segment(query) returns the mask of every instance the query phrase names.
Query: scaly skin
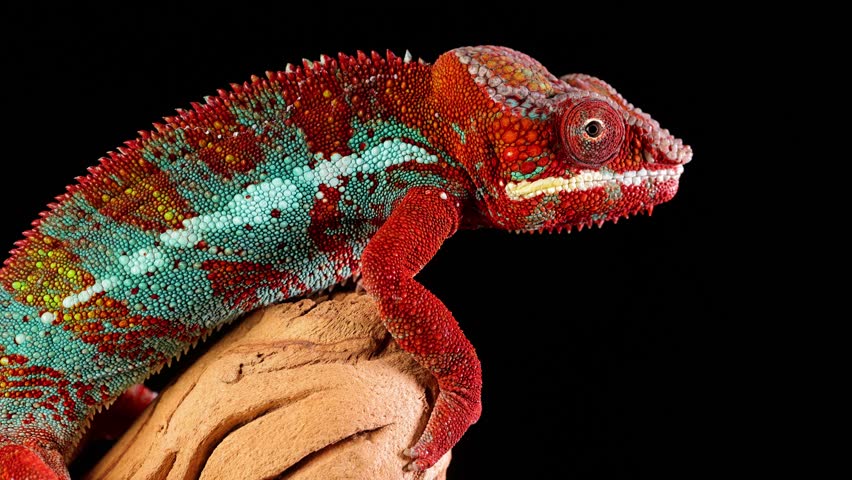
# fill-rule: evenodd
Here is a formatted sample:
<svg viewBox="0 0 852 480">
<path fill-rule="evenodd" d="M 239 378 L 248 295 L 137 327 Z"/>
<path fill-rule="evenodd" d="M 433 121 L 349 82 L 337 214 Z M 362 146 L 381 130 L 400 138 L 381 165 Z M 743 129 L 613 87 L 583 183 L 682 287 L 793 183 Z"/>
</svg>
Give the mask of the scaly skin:
<svg viewBox="0 0 852 480">
<path fill-rule="evenodd" d="M 448 309 L 413 277 L 458 228 L 491 227 L 519 231 L 569 230 L 645 211 L 674 197 L 683 165 L 692 152 L 600 80 L 580 74 L 557 78 L 528 56 L 502 47 L 472 47 L 449 51 L 431 65 L 388 54 L 329 57 L 224 90 L 125 144 L 67 190 L 17 246 L 0 273 L 0 475 L 22 478 L 68 477 L 62 459 L 67 460 L 94 413 L 216 327 L 261 306 L 317 291 L 361 273 L 366 290 L 377 300 L 384 323 L 397 342 L 435 375 L 440 390 L 426 430 L 407 452 L 413 469 L 425 469 L 439 459 L 480 416 L 481 370 L 476 354 Z"/>
</svg>

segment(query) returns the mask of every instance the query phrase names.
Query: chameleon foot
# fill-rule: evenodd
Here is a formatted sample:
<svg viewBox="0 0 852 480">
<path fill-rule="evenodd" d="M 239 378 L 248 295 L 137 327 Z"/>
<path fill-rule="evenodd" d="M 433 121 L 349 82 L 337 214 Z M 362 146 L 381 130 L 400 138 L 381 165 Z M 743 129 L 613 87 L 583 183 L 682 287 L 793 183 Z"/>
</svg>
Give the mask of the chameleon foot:
<svg viewBox="0 0 852 480">
<path fill-rule="evenodd" d="M 423 471 L 431 467 L 455 445 L 468 426 L 478 421 L 481 411 L 478 392 L 471 399 L 457 393 L 444 390 L 438 396 L 435 406 L 427 424 L 426 429 L 413 447 L 404 450 L 403 454 L 413 460 L 405 467 L 405 471 Z"/>
<path fill-rule="evenodd" d="M 21 445 L 7 444 L 0 447 L 0 478 L 4 479 L 25 480 L 70 480 L 61 457 L 57 452 L 44 452 L 44 455 L 40 455 L 30 448 Z M 45 459 L 49 460 L 50 466 Z"/>
<path fill-rule="evenodd" d="M 423 472 L 432 467 L 444 455 L 430 455 L 428 449 L 431 446 L 427 444 L 423 446 L 421 451 L 424 453 L 418 453 L 417 447 L 407 448 L 401 453 L 405 456 L 412 460 L 404 467 L 404 471 L 413 472 Z"/>
</svg>

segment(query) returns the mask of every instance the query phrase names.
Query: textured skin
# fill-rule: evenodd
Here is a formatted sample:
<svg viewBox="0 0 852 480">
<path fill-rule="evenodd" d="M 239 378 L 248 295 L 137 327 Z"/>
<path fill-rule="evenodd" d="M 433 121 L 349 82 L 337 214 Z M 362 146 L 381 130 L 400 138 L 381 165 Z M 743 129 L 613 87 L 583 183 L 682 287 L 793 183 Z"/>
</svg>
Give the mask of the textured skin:
<svg viewBox="0 0 852 480">
<path fill-rule="evenodd" d="M 425 469 L 452 447 L 480 414 L 481 370 L 475 353 L 448 309 L 413 277 L 458 228 L 492 227 L 517 231 L 569 230 L 645 211 L 674 197 L 683 164 L 691 159 L 691 150 L 599 80 L 581 74 L 557 78 L 528 56 L 502 47 L 468 47 L 445 53 L 432 65 L 386 54 L 329 57 L 221 91 L 112 152 L 54 203 L 17 246 L 0 273 L 0 473 L 19 478 L 45 478 L 46 468 L 65 479 L 64 465 L 95 412 L 217 327 L 257 307 L 317 291 L 361 273 L 366 290 L 377 299 L 383 320 L 398 343 L 436 376 L 440 391 L 426 430 L 408 451 L 412 469 Z"/>
</svg>

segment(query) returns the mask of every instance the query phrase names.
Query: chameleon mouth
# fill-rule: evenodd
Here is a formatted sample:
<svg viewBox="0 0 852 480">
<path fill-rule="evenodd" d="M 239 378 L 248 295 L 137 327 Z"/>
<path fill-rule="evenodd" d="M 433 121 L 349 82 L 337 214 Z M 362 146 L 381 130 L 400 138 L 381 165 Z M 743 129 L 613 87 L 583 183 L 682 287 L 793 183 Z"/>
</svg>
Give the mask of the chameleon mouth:
<svg viewBox="0 0 852 480">
<path fill-rule="evenodd" d="M 583 191 L 599 187 L 615 184 L 627 186 L 641 185 L 647 182 L 661 183 L 672 179 L 677 180 L 683 172 L 683 165 L 678 165 L 671 168 L 652 170 L 643 169 L 636 171 L 629 171 L 618 173 L 593 170 L 583 170 L 577 175 L 568 178 L 558 177 L 549 177 L 533 181 L 509 182 L 504 189 L 509 199 L 516 201 L 535 197 L 541 195 L 563 192 Z"/>
</svg>

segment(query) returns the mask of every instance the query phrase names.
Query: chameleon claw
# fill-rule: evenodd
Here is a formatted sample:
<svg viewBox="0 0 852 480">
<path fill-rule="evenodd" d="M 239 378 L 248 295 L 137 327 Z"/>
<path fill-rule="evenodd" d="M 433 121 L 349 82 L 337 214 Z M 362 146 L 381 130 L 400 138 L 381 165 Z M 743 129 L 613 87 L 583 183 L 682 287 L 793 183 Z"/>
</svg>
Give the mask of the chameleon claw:
<svg viewBox="0 0 852 480">
<path fill-rule="evenodd" d="M 416 452 L 415 448 L 407 448 L 402 451 L 403 456 L 408 457 L 411 461 L 404 466 L 404 471 L 411 472 L 420 472 L 425 471 L 428 467 L 428 465 L 425 465 L 420 457 Z"/>
<path fill-rule="evenodd" d="M 404 467 L 404 471 L 409 472 L 421 472 L 425 471 L 428 467 L 422 464 L 420 460 L 413 460 Z"/>
</svg>

